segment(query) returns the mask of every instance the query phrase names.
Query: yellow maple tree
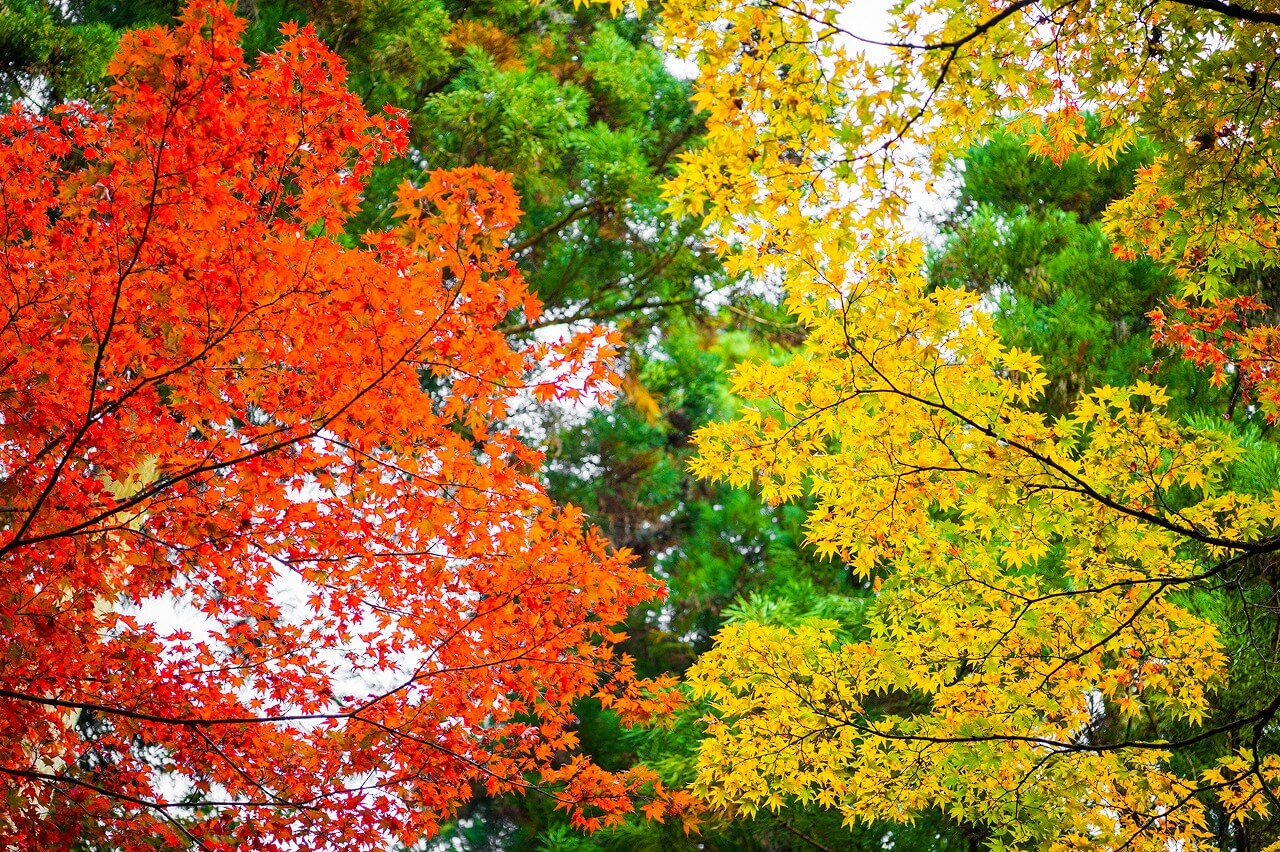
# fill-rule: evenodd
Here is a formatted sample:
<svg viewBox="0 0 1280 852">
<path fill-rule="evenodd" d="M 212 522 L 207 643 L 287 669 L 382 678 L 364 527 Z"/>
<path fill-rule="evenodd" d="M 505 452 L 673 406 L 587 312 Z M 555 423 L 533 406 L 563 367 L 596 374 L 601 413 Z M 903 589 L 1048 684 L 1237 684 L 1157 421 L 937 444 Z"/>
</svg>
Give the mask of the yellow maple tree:
<svg viewBox="0 0 1280 852">
<path fill-rule="evenodd" d="M 1002 127 L 1025 134 L 1035 152 L 1058 160 L 1077 152 L 1103 164 L 1144 135 L 1164 152 L 1105 218 L 1120 253 L 1145 252 L 1178 274 L 1188 297 L 1216 299 L 1239 270 L 1277 264 L 1276 75 L 1280 6 L 1209 0 L 1008 0 L 899 2 L 890 34 L 874 40 L 849 23 L 856 9 L 837 0 L 669 0 L 663 11 L 670 48 L 698 62 L 696 100 L 709 116 L 706 143 L 685 157 L 667 191 L 676 211 L 702 215 L 732 270 L 784 286 L 788 307 L 808 332 L 805 349 L 784 365 L 750 364 L 737 370 L 733 390 L 750 403 L 736 420 L 700 432 L 698 474 L 759 489 L 770 502 L 814 497 L 808 530 L 812 546 L 877 585 L 865 636 L 852 641 L 826 622 L 791 628 L 745 623 L 726 627 L 688 675 L 693 691 L 712 706 L 695 787 L 712 805 L 747 814 L 797 801 L 839 808 L 849 821 L 910 820 L 929 807 L 986 827 L 992 848 L 1189 849 L 1214 845 L 1209 805 L 1239 830 L 1275 809 L 1280 760 L 1269 748 L 1280 696 L 1259 693 L 1228 714 L 1213 705 L 1229 674 L 1229 649 L 1195 595 L 1207 586 L 1262 584 L 1279 544 L 1280 494 L 1240 493 L 1227 480 L 1243 449 L 1221 431 L 1190 427 L 1166 412 L 1166 391 L 1146 381 L 1096 389 L 1057 421 L 1031 410 L 1046 381 L 1035 356 L 1003 345 L 974 293 L 930 287 L 923 274 L 925 248 L 904 222 L 910 200 L 929 193 L 957 155 Z M 1209 767 L 1178 758 L 1191 747 L 1217 750 Z M 1097 115 L 1101 131 L 1086 138 L 1084 111 Z"/>
</svg>

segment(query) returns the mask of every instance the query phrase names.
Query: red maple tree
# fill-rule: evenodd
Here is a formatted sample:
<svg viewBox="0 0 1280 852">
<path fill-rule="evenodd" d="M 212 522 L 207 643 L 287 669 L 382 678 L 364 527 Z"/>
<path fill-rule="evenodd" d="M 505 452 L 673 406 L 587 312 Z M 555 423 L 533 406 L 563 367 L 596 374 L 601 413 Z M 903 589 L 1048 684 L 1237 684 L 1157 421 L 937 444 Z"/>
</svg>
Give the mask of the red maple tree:
<svg viewBox="0 0 1280 852">
<path fill-rule="evenodd" d="M 637 717 L 671 706 L 670 684 L 638 682 L 608 627 L 660 588 L 584 525 L 579 512 L 551 504 L 537 478 L 541 458 L 510 425 L 510 410 L 523 399 L 595 392 L 607 382 L 600 337 L 584 336 L 559 347 L 512 348 L 497 326 L 511 311 L 538 311 L 502 243 L 519 212 L 507 178 L 482 167 L 441 173 L 400 193 L 401 225 L 350 248 L 339 235 L 372 166 L 403 146 L 402 116 L 369 117 L 344 86 L 341 62 L 308 32 L 288 32 L 282 48 L 248 68 L 238 45 L 242 23 L 221 3 L 193 3 L 177 26 L 127 35 L 115 60 L 111 108 L 101 112 L 76 104 L 44 117 L 17 110 L 0 119 L 0 831 L 17 848 L 197 846 L 201 848 L 379 848 L 429 835 L 471 795 L 532 787 L 559 800 L 589 829 L 663 793 L 649 773 L 607 773 L 575 753 L 573 702 L 590 695 Z"/>
</svg>

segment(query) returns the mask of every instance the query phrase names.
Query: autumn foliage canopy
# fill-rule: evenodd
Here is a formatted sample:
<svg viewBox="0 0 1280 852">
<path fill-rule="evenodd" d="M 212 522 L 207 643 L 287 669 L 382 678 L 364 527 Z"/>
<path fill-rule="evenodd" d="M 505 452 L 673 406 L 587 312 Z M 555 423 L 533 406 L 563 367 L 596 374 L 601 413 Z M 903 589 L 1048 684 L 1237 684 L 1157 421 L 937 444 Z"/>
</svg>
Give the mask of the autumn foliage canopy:
<svg viewBox="0 0 1280 852">
<path fill-rule="evenodd" d="M 320 42 L 381 4 L 303 3 L 319 30 L 286 27 L 278 50 L 245 60 L 245 26 L 223 3 L 196 0 L 173 26 L 126 34 L 101 108 L 74 99 L 42 112 L 14 108 L 0 122 L 0 842 L 22 849 L 414 849 L 462 813 L 490 823 L 492 843 L 676 848 L 670 844 L 912 848 L 1108 850 L 1280 850 L 1280 330 L 1274 311 L 1280 286 L 1280 11 L 1264 0 L 899 0 L 883 37 L 861 31 L 850 0 L 671 0 L 649 13 L 643 0 L 571 0 L 533 14 L 523 4 L 385 4 L 417 29 L 383 23 L 342 44 L 364 91 L 412 95 L 418 111 L 371 116 L 348 88 L 342 61 Z M 637 342 L 621 384 L 629 401 L 533 438 L 520 432 L 539 405 L 608 396 L 619 337 L 596 328 L 551 343 L 546 334 L 591 319 L 614 322 Z M 921 237 L 912 206 L 958 177 L 964 184 L 941 247 Z M 661 606 L 662 586 L 551 493 L 572 493 L 686 598 Z M 684 684 L 639 678 L 617 626 L 630 615 L 648 671 L 683 670 Z M 659 82 L 651 25 L 669 54 L 693 60 L 693 80 Z M 62 92 L 34 48 L 22 77 Z M 657 717 L 673 723 L 631 740 L 617 727 Z M 503 793 L 528 796 L 519 808 L 464 808 Z M 429 167 L 502 155 L 507 169 Z M 390 160 L 418 178 L 391 195 Z M 617 27 L 582 13 L 590 1 L 621 15 Z M 516 260 L 551 306 L 542 320 Z M 705 312 L 678 325 L 663 312 L 701 304 Z M 531 215 L 522 223 L 512 183 L 525 191 Z"/>
<path fill-rule="evenodd" d="M 401 148 L 402 117 L 369 117 L 344 86 L 341 62 L 307 31 L 287 33 L 283 47 L 248 67 L 237 44 L 243 24 L 219 3 L 195 3 L 176 28 L 130 33 L 117 55 L 109 110 L 71 104 L 43 117 L 16 109 L 0 120 L 0 552 L 0 833 L 23 849 L 65 848 L 73 842 L 129 850 L 196 841 L 205 848 L 373 848 L 426 836 L 473 794 L 537 787 L 589 828 L 660 794 L 646 773 L 609 774 L 575 753 L 572 702 L 591 695 L 633 719 L 671 705 L 665 685 L 637 682 L 610 629 L 632 605 L 659 594 L 657 585 L 585 527 L 578 511 L 552 505 L 535 476 L 541 460 L 508 423 L 522 404 L 607 391 L 608 340 L 596 334 L 514 349 L 497 328 L 513 311 L 532 318 L 538 310 L 502 244 L 519 213 L 507 179 L 484 168 L 432 173 L 425 185 L 401 189 L 398 227 L 351 244 L 340 232 L 372 167 Z"/>
</svg>

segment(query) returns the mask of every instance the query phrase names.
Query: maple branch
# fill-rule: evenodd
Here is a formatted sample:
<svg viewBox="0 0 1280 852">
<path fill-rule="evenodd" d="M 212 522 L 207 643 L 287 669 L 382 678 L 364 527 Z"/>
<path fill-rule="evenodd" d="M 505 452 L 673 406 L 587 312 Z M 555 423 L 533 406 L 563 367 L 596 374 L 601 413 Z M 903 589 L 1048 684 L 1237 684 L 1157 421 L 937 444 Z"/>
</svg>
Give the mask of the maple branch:
<svg viewBox="0 0 1280 852">
<path fill-rule="evenodd" d="M 318 809 L 316 802 L 364 788 L 336 788 L 304 800 L 287 800 L 272 792 L 262 783 L 251 777 L 197 727 L 210 724 L 244 724 L 248 719 L 191 720 L 126 711 L 121 708 L 21 695 L 10 690 L 0 689 L 0 696 L 22 699 L 66 709 L 87 709 L 141 720 L 196 727 L 198 734 L 214 752 L 231 766 L 234 771 L 268 798 L 260 800 L 219 801 L 201 800 L 197 802 L 167 803 L 138 797 L 71 776 L 0 766 L 0 773 L 51 783 L 66 783 L 85 788 L 102 795 L 161 812 L 173 809 L 188 809 L 206 807 L 257 807 Z M 344 718 L 359 722 L 389 734 L 429 748 L 469 766 L 482 775 L 498 782 L 531 792 L 561 804 L 570 802 L 543 786 L 493 772 L 485 765 L 414 733 L 390 726 L 360 714 L 367 704 L 354 711 L 326 716 L 316 714 L 274 717 L 261 717 L 253 721 L 309 721 Z"/>
<path fill-rule="evenodd" d="M 1165 0 L 1173 4 L 1196 8 L 1217 13 L 1226 17 L 1250 23 L 1280 25 L 1280 12 L 1270 12 L 1242 6 L 1238 4 L 1224 0 Z"/>
<path fill-rule="evenodd" d="M 788 12 L 828 31 L 840 34 L 860 43 L 873 46 L 922 52 L 946 52 L 933 83 L 923 101 L 906 117 L 898 131 L 874 150 L 847 158 L 845 163 L 866 159 L 877 154 L 887 152 L 905 139 L 909 130 L 927 114 L 930 105 L 941 90 L 952 67 L 963 48 L 1013 16 L 1039 4 L 1043 0 L 1018 0 L 974 26 L 961 36 L 946 40 L 917 42 L 880 40 L 860 35 L 805 10 L 796 8 L 780 0 L 764 0 L 764 5 Z M 1170 3 L 1214 12 L 1230 18 L 1252 23 L 1266 23 L 1280 25 L 1280 12 L 1269 12 L 1241 6 L 1228 0 L 1164 0 Z M 1055 13 L 1082 1 L 1066 0 L 1054 9 Z"/>
<path fill-rule="evenodd" d="M 82 521 L 59 530 L 24 539 L 16 535 L 0 549 L 0 556 L 17 548 L 59 538 L 77 535 L 109 517 L 141 504 L 177 484 L 202 474 L 223 470 L 279 451 L 304 441 L 320 436 L 326 428 L 344 414 L 362 398 L 382 384 L 395 369 L 409 362 L 410 357 L 435 330 L 455 305 L 466 282 L 460 278 L 439 314 L 417 338 L 411 342 L 404 352 L 375 378 L 354 394 L 330 415 L 325 416 L 306 431 L 233 458 L 194 466 L 180 473 L 161 479 L 112 507 Z"/>
<path fill-rule="evenodd" d="M 54 787 L 58 784 L 68 784 L 92 790 L 113 799 L 129 802 L 155 812 L 170 825 L 177 830 L 195 846 L 207 852 L 213 852 L 208 845 L 168 812 L 168 808 L 161 803 L 136 797 L 119 791 L 114 791 L 69 776 L 57 775 L 30 770 L 24 770 L 0 765 L 0 773 L 42 782 Z"/>
<path fill-rule="evenodd" d="M 119 706 L 86 701 L 78 701 L 34 695 L 6 688 L 0 688 L 0 697 L 61 709 L 88 711 L 140 721 L 181 727 L 226 726 L 297 722 L 334 721 L 352 717 L 356 711 L 327 713 L 287 714 L 268 716 L 252 716 L 197 718 L 164 715 L 132 710 Z"/>
<path fill-rule="evenodd" d="M 99 382 L 107 348 L 113 335 L 118 316 L 125 281 L 134 271 L 148 237 L 155 215 L 160 186 L 160 169 L 168 135 L 178 108 L 177 94 L 169 98 L 169 107 L 156 148 L 156 152 L 152 167 L 152 178 L 145 218 L 132 253 L 124 268 L 118 272 L 106 326 L 97 345 L 90 374 L 87 405 L 84 420 L 71 439 L 22 522 L 15 531 L 10 542 L 0 549 L 0 554 L 6 552 L 12 543 L 21 539 L 30 528 L 41 509 L 50 496 L 75 449 L 84 438 L 96 418 L 94 412 Z M 118 250 L 120 234 L 118 227 L 114 232 Z"/>
<path fill-rule="evenodd" d="M 1053 470 L 1075 484 L 1080 493 L 1113 510 L 1206 545 L 1244 551 L 1254 555 L 1274 552 L 1280 548 L 1280 537 L 1276 536 L 1252 542 L 1223 538 L 1205 533 L 1190 527 L 1175 523 L 1161 516 L 1130 506 L 1101 493 L 1088 482 L 1045 454 L 1016 439 L 1001 435 L 996 431 L 961 413 L 946 403 L 929 401 L 895 389 L 900 395 L 947 413 L 984 435 L 1019 450 L 1032 459 Z"/>
<path fill-rule="evenodd" d="M 1254 713 L 1177 740 L 1122 740 L 1098 743 L 1092 743 L 1021 734 L 986 734 L 947 736 L 923 734 L 907 734 L 881 728 L 868 721 L 858 721 L 832 712 L 810 703 L 811 709 L 840 726 L 849 727 L 864 734 L 888 740 L 944 745 L 1017 742 L 1047 747 L 1056 754 L 1089 753 L 1099 754 L 1130 749 L 1168 751 L 1186 748 L 1245 727 L 1266 726 L 1280 711 L 1280 693 L 1266 706 Z"/>
<path fill-rule="evenodd" d="M 499 667 L 522 661 L 533 661 L 550 664 L 585 665 L 580 660 L 551 658 L 534 654 L 540 647 L 531 646 L 508 656 L 471 664 L 449 666 L 426 672 L 425 665 L 436 657 L 446 644 L 482 618 L 511 605 L 514 593 L 491 608 L 479 611 L 441 640 L 415 672 L 401 683 L 385 691 L 362 700 L 351 709 L 322 713 L 302 713 L 253 716 L 197 717 L 173 716 L 129 709 L 116 705 L 41 696 L 0 687 L 0 697 L 60 709 L 88 711 L 150 723 L 190 728 L 352 720 L 368 723 L 373 722 L 361 714 L 421 681 L 441 675 Z M 551 635 L 542 637 L 539 644 L 546 645 L 588 622 L 584 620 L 576 623 L 565 623 Z M 534 588 L 535 584 L 531 580 L 518 591 Z"/>
<path fill-rule="evenodd" d="M 283 805 L 270 802 L 242 801 L 203 801 L 191 803 L 170 803 L 147 799 L 102 786 L 76 777 L 0 765 L 0 774 L 55 784 L 67 784 L 87 789 L 110 798 L 130 803 L 141 807 L 159 812 L 207 807 L 301 807 L 295 804 Z"/>
<path fill-rule="evenodd" d="M 68 784 L 84 788 L 110 798 L 160 812 L 209 808 L 263 808 L 323 812 L 324 808 L 318 803 L 328 799 L 369 790 L 376 790 L 407 779 L 394 777 L 380 782 L 331 789 L 300 800 L 268 800 L 246 799 L 213 800 L 205 799 L 188 802 L 166 802 L 144 798 L 102 786 L 73 776 L 22 769 L 0 765 L 0 774 L 53 784 Z"/>
<path fill-rule="evenodd" d="M 928 408 L 946 413 L 983 435 L 1018 450 L 1073 483 L 1078 492 L 1115 511 L 1146 522 L 1203 544 L 1258 554 L 1270 553 L 1280 549 L 1280 535 L 1254 542 L 1226 539 L 1175 523 L 1161 516 L 1127 505 L 1101 493 L 1087 481 L 1050 457 L 1019 440 L 1005 435 L 961 412 L 942 400 L 940 388 L 938 400 L 932 400 L 899 388 L 885 375 L 869 356 L 856 346 L 848 336 L 846 327 L 846 347 L 864 362 L 886 385 L 884 390 L 867 389 L 855 391 L 854 396 L 872 393 L 887 393 L 899 396 Z M 850 396 L 840 399 L 823 409 L 833 408 L 854 398 Z"/>
<path fill-rule="evenodd" d="M 860 35 L 840 26 L 822 19 L 815 15 L 802 9 L 798 9 L 778 0 L 765 0 L 765 5 L 790 13 L 831 31 L 836 32 L 857 42 L 871 46 L 905 49 L 919 51 L 937 51 L 946 50 L 955 51 L 981 36 L 1005 20 L 1030 6 L 1035 5 L 1042 0 L 1017 0 L 1009 6 L 978 24 L 966 34 L 950 40 L 931 42 L 884 41 Z"/>
<path fill-rule="evenodd" d="M 776 331 L 791 334 L 801 333 L 800 325 L 795 322 L 784 324 L 760 316 L 747 310 L 731 304 L 724 304 L 725 309 L 749 321 L 772 329 Z"/>
<path fill-rule="evenodd" d="M 963 35 L 947 40 L 916 42 L 881 40 L 861 35 L 780 0 L 765 0 L 764 5 L 789 13 L 865 45 L 895 49 L 903 49 L 924 52 L 948 50 L 955 51 L 982 36 L 1007 19 L 1038 3 L 1042 0 L 1018 0 L 977 24 Z M 1265 11 L 1243 6 L 1228 0 L 1161 0 L 1168 3 L 1214 12 L 1229 18 L 1250 23 L 1280 24 L 1280 12 Z M 1064 6 L 1072 5 L 1080 0 L 1069 0 Z"/>
<path fill-rule="evenodd" d="M 0 697 L 63 709 L 92 711 L 106 715 L 197 730 L 208 727 L 240 726 L 254 724 L 275 724 L 287 722 L 306 722 L 347 720 L 360 722 L 431 747 L 474 768 L 481 769 L 480 764 L 441 745 L 387 726 L 360 714 L 395 691 L 361 703 L 356 709 L 326 714 L 285 714 L 273 716 L 206 718 L 176 717 L 136 711 L 117 706 L 81 701 L 73 701 L 26 694 L 0 687 Z M 265 804 L 283 807 L 299 806 L 298 802 L 287 801 L 268 793 L 277 801 L 271 802 L 214 803 L 204 802 L 212 805 Z M 222 750 L 200 734 L 217 754 L 230 762 Z M 111 794 L 107 790 L 85 783 L 100 792 Z M 130 799 L 133 803 L 144 804 L 143 800 Z M 193 807 L 196 805 L 172 805 L 172 807 Z M 256 787 L 258 782 L 250 780 Z"/>
</svg>

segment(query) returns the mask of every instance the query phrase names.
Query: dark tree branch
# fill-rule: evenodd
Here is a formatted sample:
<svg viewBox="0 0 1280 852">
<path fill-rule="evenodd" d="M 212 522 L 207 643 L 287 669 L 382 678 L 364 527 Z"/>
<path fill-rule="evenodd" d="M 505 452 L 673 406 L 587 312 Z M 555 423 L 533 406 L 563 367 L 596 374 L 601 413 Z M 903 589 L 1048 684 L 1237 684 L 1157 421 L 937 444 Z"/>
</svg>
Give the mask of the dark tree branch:
<svg viewBox="0 0 1280 852">
<path fill-rule="evenodd" d="M 1172 3 L 1213 12 L 1233 19 L 1251 23 L 1280 25 L 1280 12 L 1263 11 L 1242 6 L 1235 3 L 1222 0 L 1166 0 Z"/>
</svg>

